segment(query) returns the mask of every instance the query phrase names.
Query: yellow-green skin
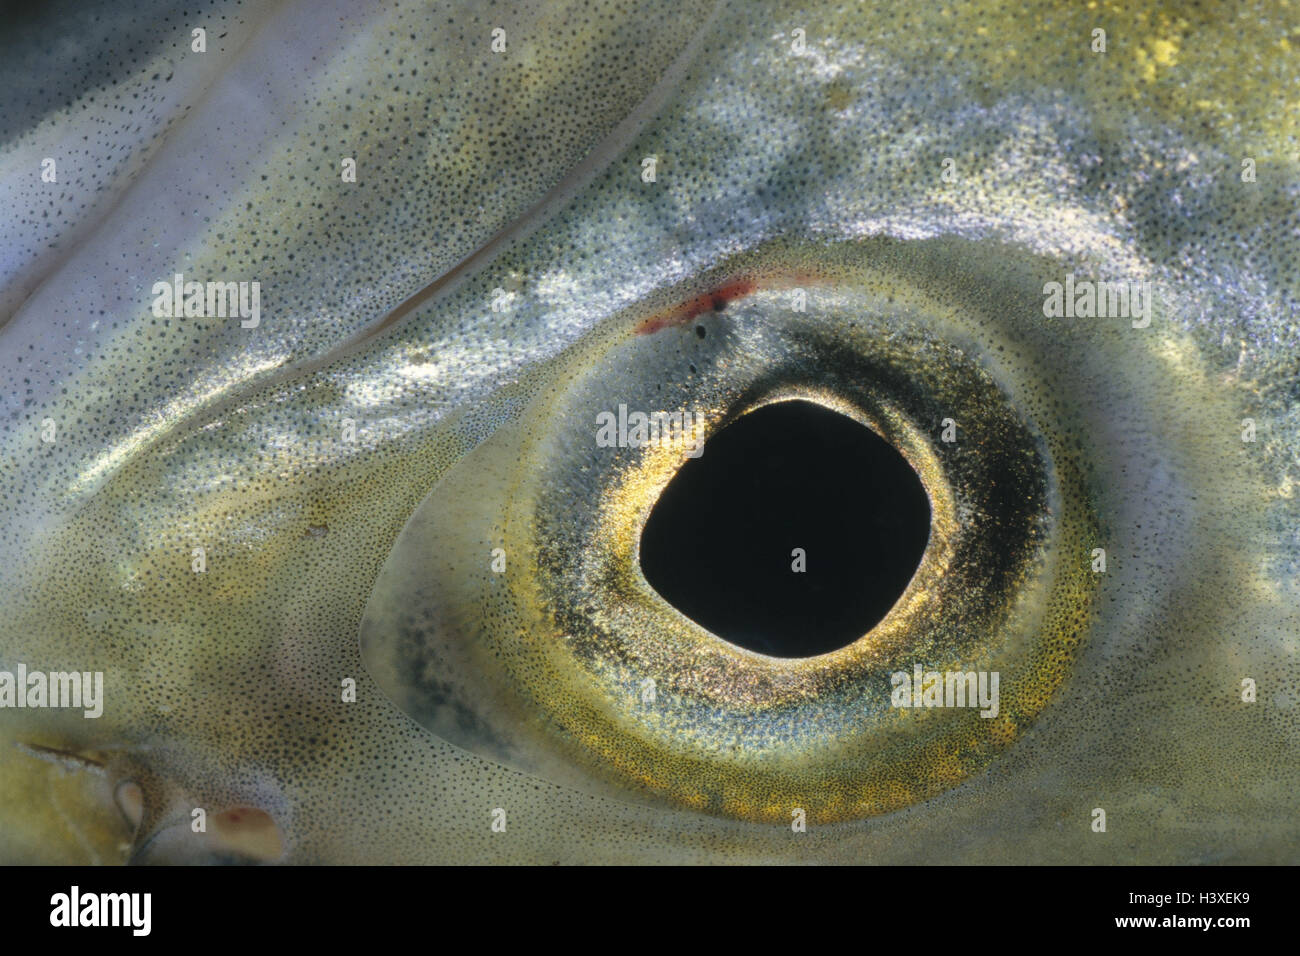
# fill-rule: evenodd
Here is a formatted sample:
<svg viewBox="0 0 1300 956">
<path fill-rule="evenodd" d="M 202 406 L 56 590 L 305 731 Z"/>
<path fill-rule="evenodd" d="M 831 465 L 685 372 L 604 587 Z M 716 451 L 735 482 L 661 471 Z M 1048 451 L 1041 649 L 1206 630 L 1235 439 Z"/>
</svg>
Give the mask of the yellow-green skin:
<svg viewBox="0 0 1300 956">
<path fill-rule="evenodd" d="M 192 809 L 261 808 L 276 822 L 283 862 L 1296 862 L 1300 854 L 1300 603 L 1297 526 L 1300 245 L 1300 9 L 1286 2 L 1200 9 L 1128 4 L 609 4 L 213 4 L 183 20 L 134 5 L 98 43 L 124 66 L 105 79 L 57 59 L 0 58 L 0 194 L 27 227 L 0 232 L 0 503 L 0 669 L 104 671 L 105 715 L 0 709 L 0 861 L 13 862 L 191 861 L 237 854 L 191 833 Z M 793 285 L 810 293 L 801 323 L 857 350 L 877 342 L 848 327 L 856 313 L 930 338 L 926 354 L 961 355 L 1038 434 L 1061 494 L 1020 589 L 974 596 L 1011 648 L 1048 649 L 1051 664 L 1015 698 L 1026 717 L 980 749 L 869 771 L 912 783 L 851 801 L 794 773 L 776 788 L 742 771 L 728 795 L 706 801 L 689 731 L 662 733 L 653 755 L 616 768 L 568 724 L 529 724 L 530 775 L 435 736 L 393 702 L 384 659 L 362 654 L 362 618 L 404 524 L 442 488 L 483 487 L 465 521 L 487 521 L 502 483 L 537 505 L 536 522 L 565 530 L 599 521 L 616 562 L 663 479 L 663 463 L 586 471 L 551 447 L 589 393 L 683 392 L 705 364 L 720 394 L 740 392 L 781 356 Z M 1153 322 L 1044 317 L 1041 287 L 1068 275 L 1155 283 Z M 217 318 L 155 318 L 150 287 L 180 271 L 188 278 L 262 282 L 261 325 Z M 530 527 L 503 527 L 511 609 L 591 605 L 559 576 L 531 577 Z M 757 285 L 719 315 L 637 336 L 636 327 L 742 272 Z M 572 688 L 504 670 L 547 713 L 573 712 Z M 482 541 L 482 580 L 450 590 L 463 624 L 485 589 L 493 541 Z M 133 832 L 111 797 L 126 780 L 143 789 L 143 821 Z M 491 640 L 520 617 L 470 619 Z M 937 618 L 929 650 L 968 621 Z M 785 804 L 807 810 L 808 831 L 792 831 Z M 944 480 L 939 460 L 921 474 L 934 497 Z M 946 578 L 935 574 L 925 595 L 942 609 Z M 689 637 L 681 621 L 661 632 L 668 649 Z M 192 27 L 208 27 L 208 52 L 190 51 Z M 74 31 L 81 20 L 52 18 L 33 29 Z M 61 160 L 57 184 L 40 179 L 45 156 Z M 865 734 L 902 719 L 881 707 Z M 1088 565 L 1094 547 L 1108 551 L 1104 575 Z M 342 158 L 356 158 L 357 182 L 341 179 Z M 483 715 L 518 703 L 479 698 Z M 635 565 L 607 568 L 631 588 Z M 541 473 L 557 487 L 513 486 Z"/>
</svg>

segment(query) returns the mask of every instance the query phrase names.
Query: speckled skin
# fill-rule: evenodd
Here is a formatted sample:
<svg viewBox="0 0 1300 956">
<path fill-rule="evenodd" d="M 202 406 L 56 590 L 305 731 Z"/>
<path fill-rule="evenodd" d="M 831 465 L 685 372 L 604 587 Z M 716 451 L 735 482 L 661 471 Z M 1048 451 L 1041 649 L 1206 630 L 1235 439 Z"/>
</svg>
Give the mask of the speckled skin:
<svg viewBox="0 0 1300 956">
<path fill-rule="evenodd" d="M 51 202 L 53 225 L 0 230 L 0 502 L 0 668 L 104 670 L 105 716 L 0 709 L 0 859 L 17 862 L 231 859 L 233 852 L 190 834 L 191 808 L 260 807 L 276 821 L 286 862 L 1296 862 L 1298 833 L 1297 344 L 1300 12 L 1284 2 L 1251 6 L 804 4 L 345 4 L 213 5 L 120 48 L 110 73 L 76 75 L 76 57 L 40 61 L 59 83 L 42 93 L 31 62 L 0 55 L 0 196 L 30 222 Z M 842 752 L 819 742 L 841 781 L 912 780 L 879 803 L 851 800 L 819 771 L 730 768 L 826 725 L 774 718 L 735 682 L 718 683 L 750 743 L 712 768 L 691 767 L 700 723 L 661 724 L 654 752 L 619 764 L 564 722 L 582 679 L 510 666 L 540 652 L 559 668 L 537 609 L 574 626 L 593 673 L 634 667 L 628 624 L 664 669 L 702 636 L 659 610 L 656 641 L 612 599 L 635 590 L 635 529 L 667 472 L 664 457 L 602 456 L 579 440 L 586 415 L 621 395 L 663 394 L 663 408 L 703 404 L 715 426 L 764 391 L 797 388 L 894 409 L 934 498 L 945 481 L 970 502 L 934 436 L 940 411 L 972 397 L 957 381 L 985 381 L 1045 466 L 1034 537 L 959 508 L 939 539 L 1033 558 L 981 594 L 943 574 L 923 579 L 933 627 L 895 629 L 896 651 L 1004 661 L 1011 672 L 1046 647 L 1054 680 L 1020 685 L 1023 716 L 983 750 L 855 766 L 902 718 L 877 705 Z M 433 735 L 393 702 L 395 658 L 359 636 L 391 577 L 384 565 L 412 515 L 431 515 L 465 560 L 432 586 L 459 642 L 516 641 L 503 666 L 456 672 L 454 681 L 501 690 L 472 697 L 480 720 L 522 728 L 512 756 L 469 734 Z M 173 275 L 262 282 L 262 323 L 152 316 L 149 288 Z M 1045 318 L 1041 288 L 1066 276 L 1153 282 L 1154 320 Z M 639 336 L 638 326 L 744 273 L 755 282 L 722 312 Z M 908 405 L 881 383 L 848 378 L 884 341 L 925 393 Z M 961 422 L 955 454 L 976 462 L 1014 453 L 1014 425 L 984 430 Z M 150 119 L 130 128 L 91 84 L 144 92 Z M 145 816 L 134 837 L 109 796 L 126 779 L 142 786 Z M 228 17 L 229 37 L 187 54 L 189 28 Z M 545 551 L 555 539 L 603 544 L 588 565 Z M 104 774 L 33 759 L 32 745 L 84 756 Z M 1069 588 L 1094 546 L 1108 549 L 1108 571 Z M 627 703 L 609 694 L 582 705 L 618 724 Z M 494 534 L 511 560 L 507 578 L 488 578 Z M 780 822 L 794 799 L 809 803 L 806 834 Z M 817 658 L 790 663 L 790 680 L 817 687 Z M 175 62 L 174 92 L 152 80 L 159 56 Z M 44 155 L 62 157 L 57 185 L 39 179 Z M 99 42 L 113 52 L 140 5 Z M 807 287 L 808 312 L 789 312 L 793 287 Z M 357 158 L 357 183 L 340 181 L 339 162 Z M 1257 702 L 1241 701 L 1242 678 L 1258 681 Z M 707 775 L 735 783 L 706 794 Z"/>
</svg>

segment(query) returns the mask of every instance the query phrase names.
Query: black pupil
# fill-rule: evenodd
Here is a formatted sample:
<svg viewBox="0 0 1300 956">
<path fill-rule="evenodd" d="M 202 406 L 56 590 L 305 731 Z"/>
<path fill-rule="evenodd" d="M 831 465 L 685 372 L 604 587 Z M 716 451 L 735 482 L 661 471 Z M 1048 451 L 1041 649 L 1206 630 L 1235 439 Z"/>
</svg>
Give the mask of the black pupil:
<svg viewBox="0 0 1300 956">
<path fill-rule="evenodd" d="M 736 645 L 776 657 L 808 657 L 838 649 L 860 638 L 889 612 L 914 574 L 929 538 L 929 501 L 917 473 L 887 441 L 846 416 L 811 402 L 786 400 L 745 415 L 709 439 L 700 458 L 687 460 L 656 502 L 640 538 L 641 566 L 648 583 L 668 602 L 709 631 Z"/>
</svg>

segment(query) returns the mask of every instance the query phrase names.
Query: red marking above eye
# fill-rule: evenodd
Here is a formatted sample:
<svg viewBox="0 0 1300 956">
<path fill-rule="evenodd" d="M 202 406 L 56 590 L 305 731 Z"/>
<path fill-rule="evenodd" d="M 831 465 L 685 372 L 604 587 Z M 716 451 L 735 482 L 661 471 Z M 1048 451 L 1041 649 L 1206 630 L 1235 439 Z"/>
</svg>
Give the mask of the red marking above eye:
<svg viewBox="0 0 1300 956">
<path fill-rule="evenodd" d="M 639 324 L 634 330 L 637 335 L 651 334 L 671 326 L 683 325 L 701 314 L 711 311 L 721 311 L 732 301 L 752 293 L 758 286 L 757 282 L 749 279 L 738 279 L 663 311 L 654 314 Z"/>
</svg>

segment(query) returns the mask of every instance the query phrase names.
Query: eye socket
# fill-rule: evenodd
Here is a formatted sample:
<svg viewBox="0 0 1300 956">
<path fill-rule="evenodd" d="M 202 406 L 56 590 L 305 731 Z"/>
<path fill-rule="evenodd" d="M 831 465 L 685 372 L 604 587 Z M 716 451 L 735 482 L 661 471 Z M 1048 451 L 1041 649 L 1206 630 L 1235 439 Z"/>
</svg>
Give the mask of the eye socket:
<svg viewBox="0 0 1300 956">
<path fill-rule="evenodd" d="M 930 509 L 924 487 L 912 467 L 887 441 L 848 417 L 809 401 L 791 401 L 762 406 L 719 431 L 708 443 L 708 456 L 685 462 L 657 500 L 640 536 L 639 565 L 651 587 L 689 618 L 726 641 L 751 650 L 782 658 L 810 657 L 844 647 L 866 634 L 896 602 L 916 570 L 929 537 Z"/>
<path fill-rule="evenodd" d="M 752 820 L 788 821 L 792 806 L 823 823 L 887 812 L 943 792 L 990 763 L 1041 711 L 1070 670 L 1095 585 L 1086 560 L 1097 530 L 1074 454 L 1021 408 L 1012 383 L 996 379 L 995 335 L 971 333 L 986 318 L 928 298 L 903 277 L 852 260 L 793 271 L 784 255 L 772 254 L 638 308 L 597 331 L 519 389 L 509 420 L 450 471 L 413 514 L 382 571 L 362 622 L 362 656 L 376 682 L 417 722 L 445 739 L 502 763 L 592 791 Z M 811 402 L 873 430 L 904 456 L 924 484 L 932 510 L 930 544 L 904 592 L 883 620 L 851 644 L 813 657 L 780 658 L 737 647 L 683 615 L 648 584 L 637 553 L 650 512 L 697 447 L 761 408 L 794 401 Z M 892 705 L 893 675 L 923 670 L 1000 674 L 1000 705 L 993 710 L 903 711 Z M 601 442 L 599 430 L 626 409 L 667 416 L 658 441 Z M 791 285 L 812 286 L 816 308 L 791 309 Z M 716 310 L 702 339 L 693 329 L 702 299 Z M 1035 299 L 1029 287 L 1005 290 L 1027 314 Z M 699 288 L 743 289 L 743 295 L 700 293 Z"/>
</svg>

